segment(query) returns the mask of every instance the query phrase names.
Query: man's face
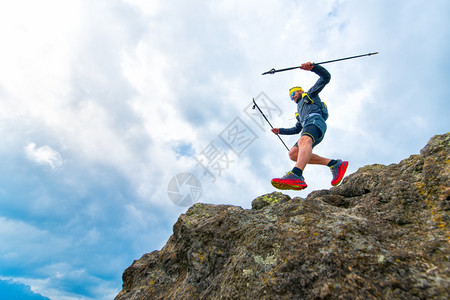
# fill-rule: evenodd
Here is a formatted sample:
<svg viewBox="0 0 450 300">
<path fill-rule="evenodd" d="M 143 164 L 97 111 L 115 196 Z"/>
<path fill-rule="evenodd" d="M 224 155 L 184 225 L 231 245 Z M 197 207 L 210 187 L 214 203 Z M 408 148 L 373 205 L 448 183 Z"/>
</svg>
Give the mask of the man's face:
<svg viewBox="0 0 450 300">
<path fill-rule="evenodd" d="M 291 98 L 295 103 L 299 103 L 298 102 L 301 98 L 302 94 L 301 92 L 303 91 L 296 91 L 291 94 Z"/>
</svg>

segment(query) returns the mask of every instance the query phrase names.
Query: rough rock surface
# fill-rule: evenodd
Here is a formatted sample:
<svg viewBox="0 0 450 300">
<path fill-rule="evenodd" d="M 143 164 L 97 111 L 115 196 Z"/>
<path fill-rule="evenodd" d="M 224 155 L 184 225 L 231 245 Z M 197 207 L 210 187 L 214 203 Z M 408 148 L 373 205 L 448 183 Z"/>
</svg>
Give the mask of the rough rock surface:
<svg viewBox="0 0 450 300">
<path fill-rule="evenodd" d="M 313 192 L 305 199 L 290 197 L 277 192 L 259 197 L 253 201 L 251 210 L 225 205 L 194 204 L 186 213 L 181 215 L 173 228 L 173 234 L 161 251 L 154 251 L 135 261 L 123 274 L 123 289 L 115 299 L 381 299 L 450 299 L 449 262 L 449 240 L 450 178 L 449 157 L 450 133 L 433 137 L 419 155 L 414 155 L 396 164 L 366 166 L 345 178 L 341 186 Z"/>
</svg>

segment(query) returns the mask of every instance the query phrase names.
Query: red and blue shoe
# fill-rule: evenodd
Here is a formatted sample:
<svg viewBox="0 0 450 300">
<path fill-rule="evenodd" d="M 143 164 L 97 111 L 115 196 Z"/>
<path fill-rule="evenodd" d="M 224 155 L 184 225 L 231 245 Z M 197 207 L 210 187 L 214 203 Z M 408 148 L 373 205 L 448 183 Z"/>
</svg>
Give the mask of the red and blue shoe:
<svg viewBox="0 0 450 300">
<path fill-rule="evenodd" d="M 304 180 L 303 176 L 298 176 L 291 171 L 290 171 L 286 173 L 286 175 L 281 178 L 272 178 L 271 183 L 275 188 L 283 190 L 300 190 L 304 189 L 308 186 L 307 185 Z"/>
<path fill-rule="evenodd" d="M 331 184 L 333 186 L 337 186 L 342 180 L 344 176 L 348 166 L 348 161 L 343 161 L 339 159 L 336 164 L 335 164 L 330 167 L 333 177 Z"/>
</svg>

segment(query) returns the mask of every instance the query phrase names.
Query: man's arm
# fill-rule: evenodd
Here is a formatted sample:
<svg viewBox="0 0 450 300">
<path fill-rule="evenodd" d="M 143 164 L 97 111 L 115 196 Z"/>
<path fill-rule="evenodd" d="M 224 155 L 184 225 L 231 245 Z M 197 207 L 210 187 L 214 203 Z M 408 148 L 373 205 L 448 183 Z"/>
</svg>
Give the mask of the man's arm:
<svg viewBox="0 0 450 300">
<path fill-rule="evenodd" d="M 314 85 L 314 86 L 309 89 L 307 93 L 311 96 L 314 96 L 321 92 L 325 85 L 329 83 L 331 76 L 329 72 L 323 67 L 320 65 L 313 64 L 310 62 L 302 64 L 301 69 L 306 70 L 312 71 L 313 72 L 320 76 L 320 77 Z"/>
<path fill-rule="evenodd" d="M 291 128 L 273 128 L 272 131 L 275 134 L 288 135 L 292 135 L 300 133 L 302 130 L 302 126 L 298 121 L 295 126 Z"/>
</svg>

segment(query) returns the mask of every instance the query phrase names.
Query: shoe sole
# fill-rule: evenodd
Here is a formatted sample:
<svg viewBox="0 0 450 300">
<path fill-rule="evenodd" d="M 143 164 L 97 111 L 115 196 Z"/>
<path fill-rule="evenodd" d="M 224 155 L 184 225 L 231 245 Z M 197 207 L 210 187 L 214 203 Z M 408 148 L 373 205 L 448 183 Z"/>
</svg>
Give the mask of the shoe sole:
<svg viewBox="0 0 450 300">
<path fill-rule="evenodd" d="M 332 180 L 332 186 L 337 186 L 342 180 L 344 176 L 348 166 L 348 162 L 346 161 L 339 166 L 338 175 L 338 176 L 334 182 L 334 184 Z"/>
<path fill-rule="evenodd" d="M 288 184 L 283 182 L 275 181 L 277 180 L 272 180 L 271 183 L 275 188 L 282 190 L 302 190 L 306 188 L 307 186 L 307 184 L 306 183 L 300 184 Z"/>
</svg>

